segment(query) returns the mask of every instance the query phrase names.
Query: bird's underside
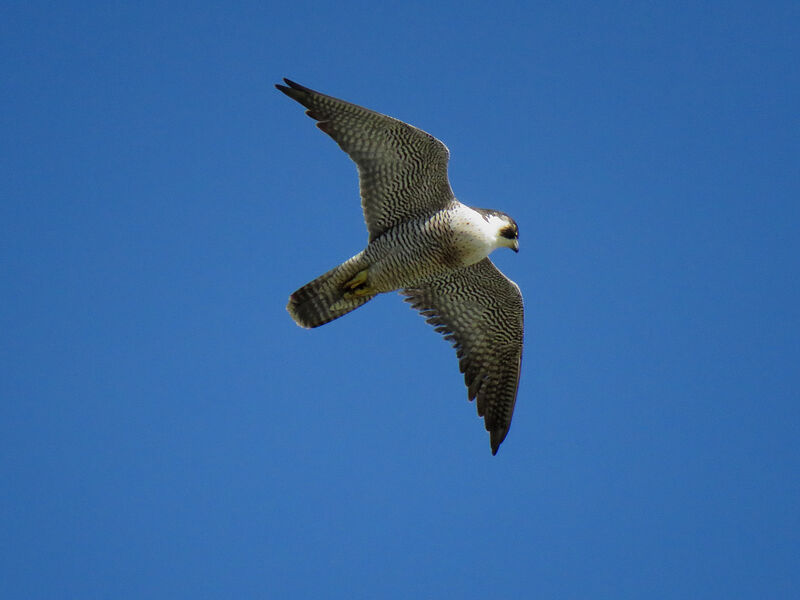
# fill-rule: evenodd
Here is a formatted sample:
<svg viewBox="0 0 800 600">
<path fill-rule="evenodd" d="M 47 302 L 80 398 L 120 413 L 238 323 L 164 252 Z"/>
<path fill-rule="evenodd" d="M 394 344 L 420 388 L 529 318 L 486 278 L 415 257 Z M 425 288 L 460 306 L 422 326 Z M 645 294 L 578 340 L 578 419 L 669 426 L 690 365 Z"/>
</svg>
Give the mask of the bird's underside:
<svg viewBox="0 0 800 600">
<path fill-rule="evenodd" d="M 487 256 L 496 247 L 518 248 L 516 223 L 503 212 L 469 208 L 455 200 L 447 177 L 448 149 L 436 138 L 403 122 L 284 80 L 288 84 L 275 87 L 307 108 L 307 114 L 316 120 L 319 128 L 333 138 L 358 166 L 362 206 L 370 239 L 366 249 L 291 294 L 287 308 L 294 320 L 303 327 L 317 327 L 346 314 L 383 292 L 398 290 L 455 348 L 471 400 L 476 399 L 477 409 L 490 433 L 491 451 L 495 454 L 510 428 L 519 382 L 523 336 L 523 303 L 519 288 L 495 267 Z"/>
</svg>

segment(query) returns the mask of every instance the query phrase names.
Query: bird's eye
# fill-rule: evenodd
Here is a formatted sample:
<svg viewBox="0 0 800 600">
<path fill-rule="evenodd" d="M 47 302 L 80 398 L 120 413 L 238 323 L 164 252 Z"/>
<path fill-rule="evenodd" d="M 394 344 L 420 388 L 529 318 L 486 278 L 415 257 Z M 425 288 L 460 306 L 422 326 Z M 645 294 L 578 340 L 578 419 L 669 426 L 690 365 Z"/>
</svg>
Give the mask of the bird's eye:
<svg viewBox="0 0 800 600">
<path fill-rule="evenodd" d="M 500 231 L 500 235 L 508 239 L 514 239 L 516 238 L 516 234 L 515 230 L 511 227 L 506 227 Z"/>
</svg>

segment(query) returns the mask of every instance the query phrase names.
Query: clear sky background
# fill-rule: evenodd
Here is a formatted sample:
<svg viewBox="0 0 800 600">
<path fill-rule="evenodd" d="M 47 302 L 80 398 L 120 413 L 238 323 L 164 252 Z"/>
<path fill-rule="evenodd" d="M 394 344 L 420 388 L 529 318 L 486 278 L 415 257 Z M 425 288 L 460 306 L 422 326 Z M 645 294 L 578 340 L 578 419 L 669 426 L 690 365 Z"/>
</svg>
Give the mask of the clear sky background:
<svg viewBox="0 0 800 600">
<path fill-rule="evenodd" d="M 800 46 L 797 2 L 586 3 L 422 2 L 104 3 L 7 2 L 0 11 L 0 152 L 0 475 L 0 597 L 5 598 L 800 598 Z M 453 350 L 393 293 L 313 332 L 297 328 L 283 308 L 290 292 L 361 249 L 366 240 L 353 163 L 274 84 L 284 77 L 410 122 L 440 138 L 451 148 L 451 183 L 460 201 L 509 212 L 521 226 L 521 252 L 497 251 L 492 258 L 524 290 L 527 333 L 517 408 L 510 433 L 496 457 L 464 388 Z"/>
</svg>

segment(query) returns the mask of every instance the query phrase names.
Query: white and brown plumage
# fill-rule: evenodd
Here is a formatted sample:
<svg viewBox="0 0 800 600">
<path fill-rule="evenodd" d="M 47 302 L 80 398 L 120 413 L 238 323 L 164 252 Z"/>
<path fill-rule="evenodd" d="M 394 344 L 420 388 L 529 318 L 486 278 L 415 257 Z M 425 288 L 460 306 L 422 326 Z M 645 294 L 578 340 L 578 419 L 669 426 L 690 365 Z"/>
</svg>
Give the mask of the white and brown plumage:
<svg viewBox="0 0 800 600">
<path fill-rule="evenodd" d="M 275 87 L 307 108 L 307 114 L 317 121 L 317 126 L 333 138 L 358 166 L 363 211 L 369 235 L 365 250 L 291 294 L 287 309 L 300 327 L 316 327 L 348 313 L 380 293 L 397 290 L 455 347 L 471 400 L 476 398 L 478 414 L 484 417 L 494 455 L 510 428 L 519 382 L 523 337 L 523 304 L 520 289 L 494 266 L 487 256 L 496 248 L 508 247 L 518 252 L 518 229 L 515 221 L 503 212 L 466 207 L 455 199 L 447 178 L 448 150 L 439 140 L 421 130 L 393 118 L 317 92 L 285 79 L 286 84 Z"/>
</svg>

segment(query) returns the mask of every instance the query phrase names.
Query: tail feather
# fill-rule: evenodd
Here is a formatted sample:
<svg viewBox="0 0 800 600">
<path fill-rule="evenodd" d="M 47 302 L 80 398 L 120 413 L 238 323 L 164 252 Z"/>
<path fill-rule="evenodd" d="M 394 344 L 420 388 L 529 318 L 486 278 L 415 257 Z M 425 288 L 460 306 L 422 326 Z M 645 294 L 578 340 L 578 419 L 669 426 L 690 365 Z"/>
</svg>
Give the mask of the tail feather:
<svg viewBox="0 0 800 600">
<path fill-rule="evenodd" d="M 314 328 L 338 318 L 359 307 L 374 297 L 375 293 L 370 291 L 365 281 L 365 270 L 368 266 L 355 257 L 316 278 L 290 295 L 287 310 L 298 325 L 305 328 Z"/>
</svg>

